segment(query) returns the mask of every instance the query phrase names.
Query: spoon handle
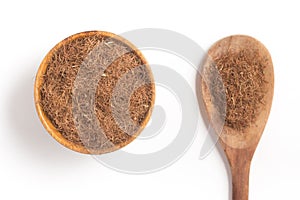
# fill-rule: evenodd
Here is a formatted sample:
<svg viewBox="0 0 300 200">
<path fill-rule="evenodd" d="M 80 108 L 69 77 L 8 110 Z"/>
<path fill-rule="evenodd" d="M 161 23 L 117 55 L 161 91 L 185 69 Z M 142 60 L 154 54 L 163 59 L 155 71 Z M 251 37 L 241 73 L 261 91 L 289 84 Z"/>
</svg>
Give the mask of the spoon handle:
<svg viewBox="0 0 300 200">
<path fill-rule="evenodd" d="M 231 167 L 232 177 L 232 200 L 248 200 L 249 182 L 250 163 L 252 163 L 250 161 L 242 158 L 238 159 L 236 159 L 234 163 L 233 162 Z"/>
</svg>

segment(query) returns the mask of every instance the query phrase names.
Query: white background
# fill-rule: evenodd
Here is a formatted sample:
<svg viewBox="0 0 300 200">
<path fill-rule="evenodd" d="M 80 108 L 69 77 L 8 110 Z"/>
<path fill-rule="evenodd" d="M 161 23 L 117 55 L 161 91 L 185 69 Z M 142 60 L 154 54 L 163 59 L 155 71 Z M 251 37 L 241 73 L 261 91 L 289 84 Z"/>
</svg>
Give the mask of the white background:
<svg viewBox="0 0 300 200">
<path fill-rule="evenodd" d="M 139 28 L 161 28 L 176 31 L 192 39 L 206 50 L 216 41 L 231 34 L 247 34 L 255 37 L 265 44 L 273 58 L 275 73 L 275 94 L 270 118 L 252 163 L 250 182 L 250 200 L 279 199 L 299 199 L 300 173 L 300 134 L 298 129 L 300 108 L 299 77 L 300 32 L 299 27 L 300 11 L 296 1 L 215 1 L 211 0 L 201 1 L 135 1 L 74 1 L 66 2 L 54 0 L 48 1 L 18 1 L 12 0 L 0 2 L 0 56 L 1 60 L 0 75 L 0 187 L 0 199 L 94 199 L 191 199 L 225 200 L 229 197 L 228 173 L 219 153 L 216 149 L 204 160 L 198 160 L 201 145 L 205 137 L 199 134 L 189 151 L 175 164 L 159 172 L 145 175 L 131 175 L 119 173 L 103 166 L 89 156 L 76 153 L 63 147 L 51 138 L 43 128 L 35 112 L 33 100 L 33 84 L 36 71 L 45 54 L 57 43 L 69 35 L 86 30 L 103 30 L 113 32 L 117 34 Z"/>
</svg>

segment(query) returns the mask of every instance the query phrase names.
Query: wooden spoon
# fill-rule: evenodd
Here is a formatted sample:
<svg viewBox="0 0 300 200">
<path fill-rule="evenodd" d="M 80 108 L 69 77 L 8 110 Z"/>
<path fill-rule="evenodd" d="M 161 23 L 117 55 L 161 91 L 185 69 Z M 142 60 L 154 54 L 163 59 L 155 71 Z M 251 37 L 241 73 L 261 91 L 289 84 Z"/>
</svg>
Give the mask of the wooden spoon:
<svg viewBox="0 0 300 200">
<path fill-rule="evenodd" d="M 203 65 L 200 83 L 200 92 L 208 121 L 215 131 L 219 136 L 219 141 L 228 159 L 231 170 L 232 178 L 232 200 L 248 200 L 249 174 L 251 161 L 266 124 L 270 111 L 272 102 L 274 86 L 274 79 L 273 66 L 270 54 L 263 44 L 251 37 L 242 35 L 234 35 L 223 39 L 214 44 L 208 52 L 208 56 Z M 219 110 L 222 94 L 225 107 L 223 111 Z M 223 81 L 223 92 L 221 87 L 216 86 L 217 79 Z M 244 115 L 251 111 L 251 115 Z M 212 67 L 216 69 L 214 74 Z"/>
</svg>

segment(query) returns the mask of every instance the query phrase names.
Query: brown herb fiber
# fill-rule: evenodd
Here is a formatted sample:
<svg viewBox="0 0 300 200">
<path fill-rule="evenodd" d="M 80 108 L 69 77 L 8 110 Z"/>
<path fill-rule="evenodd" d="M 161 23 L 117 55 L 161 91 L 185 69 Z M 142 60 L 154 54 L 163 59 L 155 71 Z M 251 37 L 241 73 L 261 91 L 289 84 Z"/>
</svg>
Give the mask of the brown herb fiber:
<svg viewBox="0 0 300 200">
<path fill-rule="evenodd" d="M 265 103 L 265 97 L 267 85 L 266 77 L 264 72 L 270 61 L 262 55 L 258 48 L 250 45 L 245 47 L 238 47 L 223 49 L 222 53 L 213 56 L 208 59 L 209 63 L 205 69 L 206 83 L 210 91 L 212 103 L 215 107 L 220 118 L 225 120 L 224 126 L 229 127 L 238 131 L 242 131 L 252 125 L 256 120 L 262 107 Z"/>
<path fill-rule="evenodd" d="M 67 38 L 58 44 L 50 51 L 41 64 L 36 80 L 35 91 L 35 96 L 36 106 L 41 120 L 46 128 L 55 139 L 65 146 L 73 150 L 83 153 L 100 154 L 114 151 L 128 144 L 142 131 L 149 119 L 154 102 L 154 83 L 151 71 L 146 61 L 142 55 L 134 46 L 124 39 L 111 33 L 96 31 L 91 31 L 76 34 Z"/>
</svg>

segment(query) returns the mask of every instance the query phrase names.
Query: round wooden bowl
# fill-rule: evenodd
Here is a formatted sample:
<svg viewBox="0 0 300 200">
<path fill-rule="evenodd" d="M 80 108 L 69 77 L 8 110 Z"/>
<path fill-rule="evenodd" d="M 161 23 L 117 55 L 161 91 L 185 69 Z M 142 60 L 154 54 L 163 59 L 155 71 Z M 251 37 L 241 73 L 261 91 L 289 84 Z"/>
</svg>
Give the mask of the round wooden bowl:
<svg viewBox="0 0 300 200">
<path fill-rule="evenodd" d="M 86 154 L 99 154 L 108 153 L 119 149 L 125 146 L 134 140 L 141 132 L 149 121 L 154 103 L 155 97 L 155 88 L 153 76 L 149 65 L 146 60 L 142 54 L 135 46 L 125 39 L 119 36 L 112 33 L 101 31 L 87 31 L 89 32 L 84 32 L 73 35 L 65 39 L 59 43 L 53 48 L 49 52 L 45 57 L 39 67 L 36 77 L 34 88 L 34 97 L 36 109 L 39 117 L 42 123 L 45 128 L 54 139 L 64 146 L 74 151 Z M 83 145 L 75 143 L 65 138 L 57 129 L 52 122 L 47 116 L 43 108 L 40 103 L 41 99 L 41 87 L 44 82 L 43 76 L 45 75 L 48 65 L 52 57 L 57 51 L 61 47 L 72 40 L 85 37 L 95 33 L 105 37 L 110 37 L 128 46 L 139 58 L 146 67 L 147 73 L 150 77 L 151 81 L 151 87 L 152 97 L 149 108 L 149 111 L 140 125 L 138 131 L 127 140 L 118 145 L 114 145 L 110 148 L 94 150 L 92 151 Z"/>
</svg>

